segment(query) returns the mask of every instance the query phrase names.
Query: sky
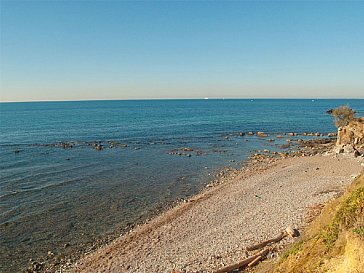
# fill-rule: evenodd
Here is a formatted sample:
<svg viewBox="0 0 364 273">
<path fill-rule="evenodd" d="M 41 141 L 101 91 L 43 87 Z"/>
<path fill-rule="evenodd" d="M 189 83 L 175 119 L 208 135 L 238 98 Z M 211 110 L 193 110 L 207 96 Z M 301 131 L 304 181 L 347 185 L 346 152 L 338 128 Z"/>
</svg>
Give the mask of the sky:
<svg viewBox="0 0 364 273">
<path fill-rule="evenodd" d="M 0 101 L 76 100 L 111 99 L 183 98 L 364 98 L 364 1 L 133 1 L 8 1 L 0 0 Z"/>
</svg>

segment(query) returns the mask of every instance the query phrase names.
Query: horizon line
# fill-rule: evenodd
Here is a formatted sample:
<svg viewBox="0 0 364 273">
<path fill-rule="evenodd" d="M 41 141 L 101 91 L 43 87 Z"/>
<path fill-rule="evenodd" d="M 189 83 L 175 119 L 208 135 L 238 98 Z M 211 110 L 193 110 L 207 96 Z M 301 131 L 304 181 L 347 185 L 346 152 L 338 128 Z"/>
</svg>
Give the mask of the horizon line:
<svg viewBox="0 0 364 273">
<path fill-rule="evenodd" d="M 203 97 L 199 98 L 131 98 L 109 99 L 67 99 L 61 100 L 63 99 L 47 100 L 48 99 L 42 100 L 25 100 L 15 101 L 17 100 L 1 101 L 0 99 L 0 103 L 20 103 L 53 102 L 81 102 L 86 101 L 84 102 L 91 101 L 136 101 L 159 100 L 265 100 L 263 99 L 276 100 L 282 99 L 289 100 L 325 100 L 323 99 L 330 100 L 357 100 L 364 99 L 364 97 L 360 98 L 361 97 L 299 97 L 295 98 L 291 97 L 226 97 L 228 98 L 222 97 Z"/>
</svg>

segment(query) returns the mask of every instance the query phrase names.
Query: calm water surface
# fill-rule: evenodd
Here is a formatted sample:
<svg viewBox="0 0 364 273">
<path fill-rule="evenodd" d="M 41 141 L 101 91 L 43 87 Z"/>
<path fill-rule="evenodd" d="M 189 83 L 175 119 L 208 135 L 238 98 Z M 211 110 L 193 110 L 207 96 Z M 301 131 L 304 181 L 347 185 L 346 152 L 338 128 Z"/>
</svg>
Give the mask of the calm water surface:
<svg viewBox="0 0 364 273">
<path fill-rule="evenodd" d="M 144 219 L 165 204 L 180 198 L 185 198 L 197 192 L 211 179 L 215 170 L 226 166 L 239 167 L 252 151 L 263 148 L 276 149 L 277 141 L 271 144 L 264 139 L 238 135 L 239 131 L 263 131 L 273 134 L 293 131 L 300 132 L 330 132 L 335 130 L 332 118 L 324 111 L 348 103 L 360 116 L 364 116 L 364 100 L 155 100 L 150 101 L 103 101 L 69 102 L 0 103 L 0 271 L 17 272 L 27 265 L 29 259 L 47 255 L 49 249 L 57 255 L 64 254 L 80 249 L 96 239 Z M 195 150 L 188 156 L 170 155 L 171 151 L 183 147 L 191 147 Z M 104 149 L 98 152 L 92 145 L 101 142 Z M 72 148 L 62 149 L 61 142 L 71 143 Z"/>
</svg>

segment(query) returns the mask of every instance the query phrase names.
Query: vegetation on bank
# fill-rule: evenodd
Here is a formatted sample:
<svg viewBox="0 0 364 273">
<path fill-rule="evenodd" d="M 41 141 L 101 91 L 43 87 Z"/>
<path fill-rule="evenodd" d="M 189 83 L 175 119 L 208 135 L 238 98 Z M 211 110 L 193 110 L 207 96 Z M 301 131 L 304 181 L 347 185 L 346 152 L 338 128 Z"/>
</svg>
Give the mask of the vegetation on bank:
<svg viewBox="0 0 364 273">
<path fill-rule="evenodd" d="M 333 116 L 335 119 L 335 125 L 338 127 L 342 127 L 346 126 L 355 118 L 356 112 L 348 106 L 346 105 L 345 105 L 337 108 L 328 110 L 327 113 L 333 115 Z"/>
<path fill-rule="evenodd" d="M 364 273 L 364 172 L 360 177 L 356 179 L 343 196 L 329 204 L 322 212 L 320 216 L 311 224 L 305 232 L 305 236 L 299 241 L 294 244 L 287 252 L 283 254 L 278 264 L 272 272 L 279 273 L 360 273 Z"/>
</svg>

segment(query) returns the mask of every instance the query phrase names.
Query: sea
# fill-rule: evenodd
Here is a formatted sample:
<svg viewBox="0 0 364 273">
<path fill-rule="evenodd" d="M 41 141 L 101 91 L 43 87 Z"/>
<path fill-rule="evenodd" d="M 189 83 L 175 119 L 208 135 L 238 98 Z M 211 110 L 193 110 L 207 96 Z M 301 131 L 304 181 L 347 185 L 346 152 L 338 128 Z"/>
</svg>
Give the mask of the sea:
<svg viewBox="0 0 364 273">
<path fill-rule="evenodd" d="M 358 116 L 364 116 L 364 100 L 286 99 L 202 99 L 198 100 L 131 100 L 0 103 L 0 272 L 20 272 L 28 266 L 29 262 L 57 257 L 64 260 L 73 253 L 81 253 L 95 243 L 119 234 L 131 227 L 146 220 L 177 200 L 185 199 L 197 193 L 214 178 L 218 171 L 227 167 L 241 169 L 251 154 L 260 149 L 278 150 L 285 139 L 277 139 L 274 135 L 292 132 L 314 132 L 327 133 L 336 131 L 333 118 L 325 111 L 343 105 L 348 105 L 356 110 Z M 261 131 L 270 135 L 266 138 L 239 134 Z"/>
</svg>

